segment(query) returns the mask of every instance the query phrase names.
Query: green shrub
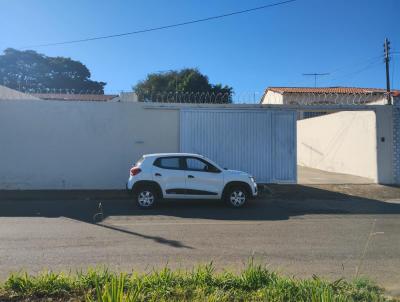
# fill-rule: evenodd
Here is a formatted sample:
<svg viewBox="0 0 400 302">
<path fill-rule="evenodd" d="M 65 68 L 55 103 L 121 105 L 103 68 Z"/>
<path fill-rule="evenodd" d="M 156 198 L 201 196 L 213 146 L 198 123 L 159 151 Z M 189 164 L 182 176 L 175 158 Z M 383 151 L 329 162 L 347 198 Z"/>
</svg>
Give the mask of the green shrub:
<svg viewBox="0 0 400 302">
<path fill-rule="evenodd" d="M 31 301 L 50 298 L 54 298 L 61 301 L 73 299 L 90 302 L 109 302 L 164 301 L 249 301 L 288 302 L 292 301 L 301 302 L 340 302 L 345 301 L 358 302 L 389 301 L 384 295 L 382 289 L 365 279 L 359 279 L 352 281 L 347 281 L 342 279 L 332 282 L 315 277 L 308 279 L 298 279 L 282 276 L 268 270 L 260 265 L 256 265 L 251 261 L 247 267 L 238 275 L 231 272 L 216 273 L 213 264 L 199 266 L 189 271 L 173 271 L 168 268 L 146 274 L 116 274 L 104 269 L 90 270 L 67 275 L 66 274 L 49 272 L 33 276 L 25 274 L 14 274 L 9 277 L 2 286 L 2 293 L 0 293 L 0 300 L 14 299 L 18 300 L 27 298 Z"/>
</svg>

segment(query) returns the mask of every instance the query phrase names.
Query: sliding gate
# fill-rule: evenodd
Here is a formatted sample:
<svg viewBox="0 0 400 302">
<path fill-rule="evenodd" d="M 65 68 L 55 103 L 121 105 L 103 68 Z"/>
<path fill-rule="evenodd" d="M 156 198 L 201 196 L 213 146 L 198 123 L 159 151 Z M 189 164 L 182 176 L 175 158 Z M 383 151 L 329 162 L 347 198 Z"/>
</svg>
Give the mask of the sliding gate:
<svg viewBox="0 0 400 302">
<path fill-rule="evenodd" d="M 180 152 L 186 152 L 202 154 L 216 162 L 223 167 L 249 172 L 254 176 L 259 183 L 296 183 L 297 179 L 296 152 L 296 110 L 277 110 L 259 109 L 255 110 L 217 109 L 181 109 L 180 118 Z"/>
</svg>

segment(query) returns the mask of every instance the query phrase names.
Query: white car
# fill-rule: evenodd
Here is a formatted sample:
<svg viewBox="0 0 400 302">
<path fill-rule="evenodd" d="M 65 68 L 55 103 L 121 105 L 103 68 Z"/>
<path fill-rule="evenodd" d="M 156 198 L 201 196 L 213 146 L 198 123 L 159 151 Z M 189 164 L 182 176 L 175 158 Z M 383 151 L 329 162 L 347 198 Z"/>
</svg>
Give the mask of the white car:
<svg viewBox="0 0 400 302">
<path fill-rule="evenodd" d="M 135 200 L 139 207 L 146 208 L 152 207 L 158 199 L 224 199 L 233 207 L 242 207 L 248 199 L 257 196 L 257 185 L 253 177 L 249 174 L 244 172 L 224 169 L 202 155 L 186 153 L 163 153 L 161 154 L 152 154 L 144 155 L 130 170 L 130 175 L 127 185 L 127 189 L 134 193 Z"/>
</svg>

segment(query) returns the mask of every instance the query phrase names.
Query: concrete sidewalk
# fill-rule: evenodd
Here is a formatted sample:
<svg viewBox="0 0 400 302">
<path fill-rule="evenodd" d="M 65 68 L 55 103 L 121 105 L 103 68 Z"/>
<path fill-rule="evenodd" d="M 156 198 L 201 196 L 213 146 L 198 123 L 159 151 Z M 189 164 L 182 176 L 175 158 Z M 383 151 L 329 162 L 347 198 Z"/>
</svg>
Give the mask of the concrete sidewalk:
<svg viewBox="0 0 400 302">
<path fill-rule="evenodd" d="M 297 166 L 298 176 L 298 183 L 306 185 L 313 184 L 372 184 L 377 182 L 372 179 L 359 176 L 341 173 L 330 172 L 303 166 Z"/>
</svg>

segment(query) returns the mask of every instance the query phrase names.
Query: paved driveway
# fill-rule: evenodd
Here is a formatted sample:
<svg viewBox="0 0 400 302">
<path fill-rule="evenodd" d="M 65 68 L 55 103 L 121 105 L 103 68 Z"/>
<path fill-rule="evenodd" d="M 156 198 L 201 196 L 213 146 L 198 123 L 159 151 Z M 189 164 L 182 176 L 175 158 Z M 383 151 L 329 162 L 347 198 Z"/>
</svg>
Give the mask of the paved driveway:
<svg viewBox="0 0 400 302">
<path fill-rule="evenodd" d="M 213 261 L 217 268 L 241 269 L 250 256 L 285 274 L 303 277 L 316 274 L 333 279 L 343 277 L 352 278 L 359 266 L 360 275 L 367 275 L 386 287 L 392 293 L 400 292 L 400 189 L 380 186 L 344 186 L 328 187 L 271 186 L 265 194 L 247 207 L 239 210 L 226 208 L 222 203 L 206 201 L 182 201 L 164 202 L 155 209 L 146 211 L 136 209 L 123 197 L 102 199 L 100 195 L 88 198 L 66 198 L 47 196 L 40 198 L 40 192 L 31 196 L 15 198 L 12 194 L 3 194 L 0 215 L 0 276 L 5 277 L 11 271 L 26 270 L 30 272 L 37 272 L 44 269 L 65 270 L 84 268 L 91 266 L 106 265 L 113 269 L 128 271 L 132 269 L 146 270 L 167 265 L 176 268 Z M 104 220 L 92 223 L 100 200 L 102 204 Z M 371 238 L 365 258 L 361 259 L 362 252 L 369 237 Z"/>
<path fill-rule="evenodd" d="M 339 173 L 330 172 L 322 170 L 312 168 L 298 165 L 297 167 L 298 175 L 298 183 L 301 184 L 370 184 L 377 183 L 372 179 L 354 175 Z"/>
</svg>

